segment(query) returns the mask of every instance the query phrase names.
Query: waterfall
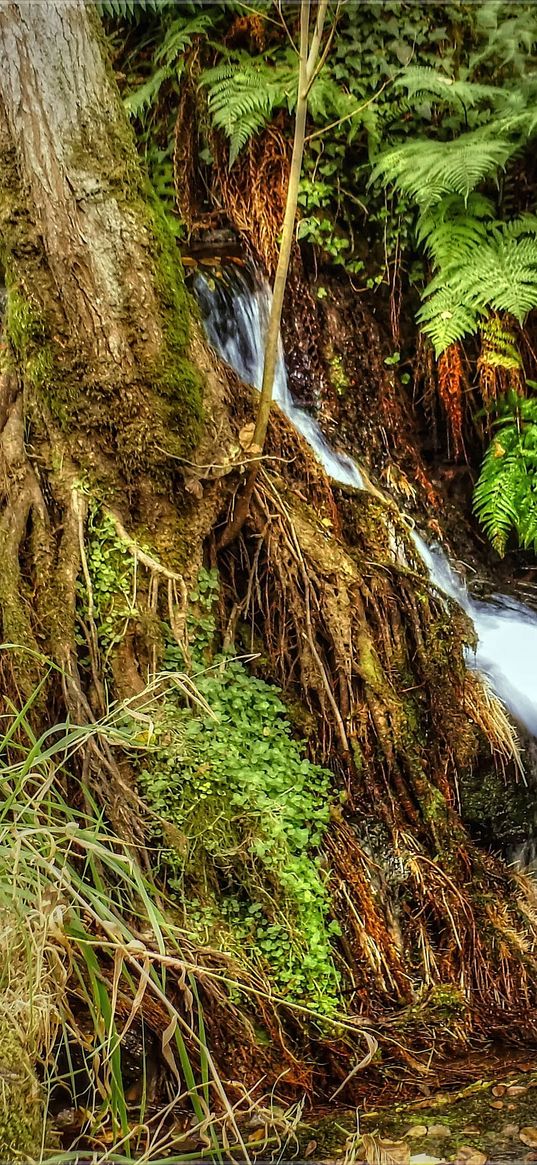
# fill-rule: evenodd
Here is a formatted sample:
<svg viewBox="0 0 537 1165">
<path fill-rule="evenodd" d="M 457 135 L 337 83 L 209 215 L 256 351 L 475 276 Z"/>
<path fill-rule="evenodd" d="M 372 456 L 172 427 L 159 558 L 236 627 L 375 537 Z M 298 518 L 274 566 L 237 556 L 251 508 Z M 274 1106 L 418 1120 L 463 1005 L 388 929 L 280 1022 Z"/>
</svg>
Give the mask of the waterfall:
<svg viewBox="0 0 537 1165">
<path fill-rule="evenodd" d="M 242 379 L 259 389 L 263 380 L 264 340 L 270 312 L 271 292 L 266 284 L 256 281 L 251 285 L 245 275 L 239 272 L 234 274 L 233 283 L 221 280 L 212 285 L 201 273 L 196 276 L 194 287 L 208 339 L 218 354 L 232 366 Z M 301 433 L 330 477 L 337 482 L 364 489 L 363 477 L 351 458 L 332 449 L 323 434 L 317 421 L 309 412 L 295 405 L 289 388 L 282 347 L 280 339 L 279 352 L 273 394 L 275 400 L 296 429 Z"/>
<path fill-rule="evenodd" d="M 487 601 L 473 599 L 463 580 L 438 545 L 430 546 L 414 531 L 412 540 L 434 586 L 461 606 L 472 621 L 478 641 L 475 651 L 467 651 L 467 665 L 486 676 L 493 690 L 529 735 L 537 737 L 537 614 L 508 596 L 498 595 Z M 264 338 L 270 309 L 271 295 L 268 286 L 239 272 L 231 281 L 215 281 L 214 285 L 200 273 L 195 278 L 195 289 L 208 339 L 219 355 L 229 363 L 245 381 L 260 388 L 263 369 Z M 331 478 L 343 484 L 364 488 L 364 478 L 351 458 L 332 449 L 323 434 L 317 421 L 305 410 L 295 405 L 289 389 L 281 342 L 273 396 L 291 422 L 304 437 Z"/>
</svg>

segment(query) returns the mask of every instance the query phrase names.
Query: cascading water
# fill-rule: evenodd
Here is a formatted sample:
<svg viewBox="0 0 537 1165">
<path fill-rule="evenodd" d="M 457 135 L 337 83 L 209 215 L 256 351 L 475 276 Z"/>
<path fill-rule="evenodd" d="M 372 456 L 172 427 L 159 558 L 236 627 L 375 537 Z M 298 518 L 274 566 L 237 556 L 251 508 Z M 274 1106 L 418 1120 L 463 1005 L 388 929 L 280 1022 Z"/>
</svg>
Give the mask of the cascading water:
<svg viewBox="0 0 537 1165">
<path fill-rule="evenodd" d="M 440 547 L 431 547 L 414 531 L 413 541 L 435 587 L 462 607 L 473 623 L 478 641 L 476 650 L 467 653 L 467 665 L 486 676 L 493 690 L 529 735 L 537 737 L 537 613 L 505 595 L 495 596 L 488 602 L 474 599 Z M 267 286 L 240 273 L 235 275 L 232 281 L 220 281 L 213 285 L 202 275 L 196 276 L 195 289 L 208 339 L 218 353 L 248 382 L 260 388 L 263 371 L 264 338 L 270 310 L 270 291 Z M 304 437 L 331 478 L 338 482 L 360 488 L 366 488 L 364 477 L 352 459 L 333 450 L 326 440 L 316 420 L 307 412 L 294 404 L 289 388 L 281 344 L 273 396 L 291 422 Z"/>
<path fill-rule="evenodd" d="M 246 382 L 260 389 L 262 381 L 264 354 L 264 338 L 270 313 L 271 293 L 267 285 L 257 281 L 251 286 L 243 273 L 236 273 L 232 283 L 221 281 L 213 285 L 202 275 L 197 275 L 194 286 L 208 339 L 220 356 L 227 361 Z M 314 417 L 305 410 L 296 406 L 289 389 L 281 341 L 274 387 L 274 399 L 297 430 L 301 433 L 331 478 L 343 484 L 364 488 L 363 478 L 352 458 L 332 450 Z"/>
</svg>

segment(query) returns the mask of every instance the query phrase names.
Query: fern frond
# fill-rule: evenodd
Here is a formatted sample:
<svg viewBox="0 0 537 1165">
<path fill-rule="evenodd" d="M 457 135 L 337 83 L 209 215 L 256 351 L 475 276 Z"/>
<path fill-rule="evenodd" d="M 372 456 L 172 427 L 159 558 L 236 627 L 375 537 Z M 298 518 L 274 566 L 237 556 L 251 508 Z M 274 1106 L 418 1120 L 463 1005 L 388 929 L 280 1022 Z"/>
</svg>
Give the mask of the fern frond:
<svg viewBox="0 0 537 1165">
<path fill-rule="evenodd" d="M 123 104 L 128 115 L 142 119 L 147 111 L 156 101 L 163 82 L 171 76 L 171 70 L 167 67 L 161 67 L 151 74 L 147 81 L 125 97 Z"/>
<path fill-rule="evenodd" d="M 145 13 L 158 14 L 174 5 L 175 0 L 99 0 L 97 7 L 100 14 L 117 19 L 125 19 L 135 20 L 139 16 Z"/>
<path fill-rule="evenodd" d="M 456 80 L 431 67 L 423 66 L 412 66 L 404 69 L 394 82 L 394 89 L 405 91 L 411 106 L 426 99 L 442 103 L 457 110 L 465 110 L 483 103 L 494 105 L 504 103 L 504 91 L 497 86 L 480 84 L 473 82 Z"/>
<path fill-rule="evenodd" d="M 205 33 L 213 22 L 213 16 L 209 13 L 203 13 L 190 20 L 180 18 L 174 19 L 167 30 L 163 41 L 155 54 L 155 60 L 158 65 L 161 61 L 165 67 L 171 68 L 192 44 L 194 37 Z"/>
<path fill-rule="evenodd" d="M 391 149 L 382 155 L 376 162 L 370 181 L 380 178 L 386 182 L 392 182 L 396 187 L 416 201 L 422 210 L 426 210 L 447 194 L 457 194 L 465 198 L 485 179 L 497 173 L 516 152 L 519 145 L 509 138 L 493 136 L 482 130 L 465 133 L 453 141 L 443 142 L 419 139 Z"/>
<path fill-rule="evenodd" d="M 493 440 L 484 458 L 479 478 L 475 486 L 473 504 L 475 513 L 494 547 L 500 555 L 504 555 L 510 531 L 517 526 L 517 508 L 516 499 L 521 487 L 521 478 L 525 476 L 517 448 L 518 440 L 516 431 L 512 430 L 507 434 Z"/>
<path fill-rule="evenodd" d="M 500 554 L 504 555 L 510 531 L 516 532 L 520 545 L 526 548 L 537 548 L 537 398 L 525 398 L 513 393 L 500 404 L 499 430 L 486 453 L 474 494 L 474 509 L 491 541 Z"/>
<path fill-rule="evenodd" d="M 453 344 L 457 343 L 467 336 L 475 332 L 484 313 L 477 305 L 467 302 L 449 286 L 441 285 L 434 287 L 431 283 L 426 290 L 427 296 L 417 314 L 417 319 L 424 334 L 431 338 L 437 358 Z"/>
<path fill-rule="evenodd" d="M 296 72 L 286 64 L 274 66 L 264 58 L 253 58 L 241 52 L 234 62 L 230 61 L 203 72 L 199 81 L 208 91 L 208 106 L 214 125 L 225 133 L 230 142 L 230 166 L 235 160 L 239 153 L 253 134 L 257 133 L 267 124 L 275 110 L 285 104 L 291 105 L 296 88 Z"/>
</svg>

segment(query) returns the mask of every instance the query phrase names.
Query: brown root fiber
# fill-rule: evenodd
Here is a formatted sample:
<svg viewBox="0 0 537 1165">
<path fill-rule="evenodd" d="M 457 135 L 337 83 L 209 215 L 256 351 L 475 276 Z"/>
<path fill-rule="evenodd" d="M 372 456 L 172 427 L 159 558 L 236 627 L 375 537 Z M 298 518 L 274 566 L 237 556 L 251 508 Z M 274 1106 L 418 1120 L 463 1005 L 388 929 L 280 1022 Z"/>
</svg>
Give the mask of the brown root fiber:
<svg viewBox="0 0 537 1165">
<path fill-rule="evenodd" d="M 338 518 L 334 519 L 332 492 L 320 469 L 312 466 L 299 438 L 287 436 L 287 425 L 275 408 L 271 448 L 294 448 L 284 476 L 265 469 L 255 489 L 248 523 L 238 543 L 221 557 L 223 574 L 234 597 L 233 618 L 245 650 L 264 649 L 270 672 L 282 687 L 291 707 L 302 706 L 301 731 L 310 723 L 309 746 L 312 756 L 334 768 L 341 795 L 326 844 L 334 909 L 342 930 L 341 958 L 346 970 L 352 1012 L 373 1019 L 389 1056 L 418 1056 L 462 1047 L 479 1037 L 537 1038 L 537 937 L 534 890 L 516 883 L 502 863 L 478 848 L 469 837 L 458 814 L 458 782 L 475 762 L 480 731 L 486 723 L 486 696 L 472 677 L 470 698 L 466 704 L 462 646 L 472 635 L 465 618 L 432 594 L 396 511 L 365 494 L 339 488 L 336 493 Z M 309 477 L 308 502 L 302 493 L 302 483 Z M 236 594 L 245 596 L 238 611 Z"/>
</svg>

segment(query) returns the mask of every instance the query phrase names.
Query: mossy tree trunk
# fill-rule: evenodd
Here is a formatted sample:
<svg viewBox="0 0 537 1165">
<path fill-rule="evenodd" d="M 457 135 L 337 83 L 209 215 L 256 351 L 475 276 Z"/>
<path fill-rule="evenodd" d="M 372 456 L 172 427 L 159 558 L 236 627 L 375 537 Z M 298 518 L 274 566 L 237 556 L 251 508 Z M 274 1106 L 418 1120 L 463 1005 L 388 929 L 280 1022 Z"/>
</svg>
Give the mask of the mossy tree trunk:
<svg viewBox="0 0 537 1165">
<path fill-rule="evenodd" d="M 0 11 L 0 243 L 8 293 L 0 393 L 2 492 L 0 519 L 0 611 L 2 640 L 24 647 L 10 680 L 27 697 L 39 677 L 38 659 L 27 650 L 47 655 L 62 668 L 68 709 L 77 716 L 98 715 L 104 708 L 96 675 L 89 707 L 78 673 L 75 644 L 76 581 L 80 571 L 87 497 L 97 498 L 131 536 L 144 542 L 157 578 L 181 600 L 185 582 L 199 563 L 203 537 L 213 520 L 216 491 L 207 486 L 203 502 L 186 491 L 182 469 L 203 433 L 203 391 L 207 392 L 211 421 L 202 460 L 211 461 L 209 442 L 221 442 L 216 409 L 210 399 L 215 378 L 202 347 L 190 331 L 189 306 L 176 243 L 145 182 L 115 83 L 106 62 L 98 18 L 81 0 L 64 3 L 3 5 Z M 122 643 L 114 668 L 122 696 L 143 685 L 143 643 L 138 654 Z"/>
</svg>

